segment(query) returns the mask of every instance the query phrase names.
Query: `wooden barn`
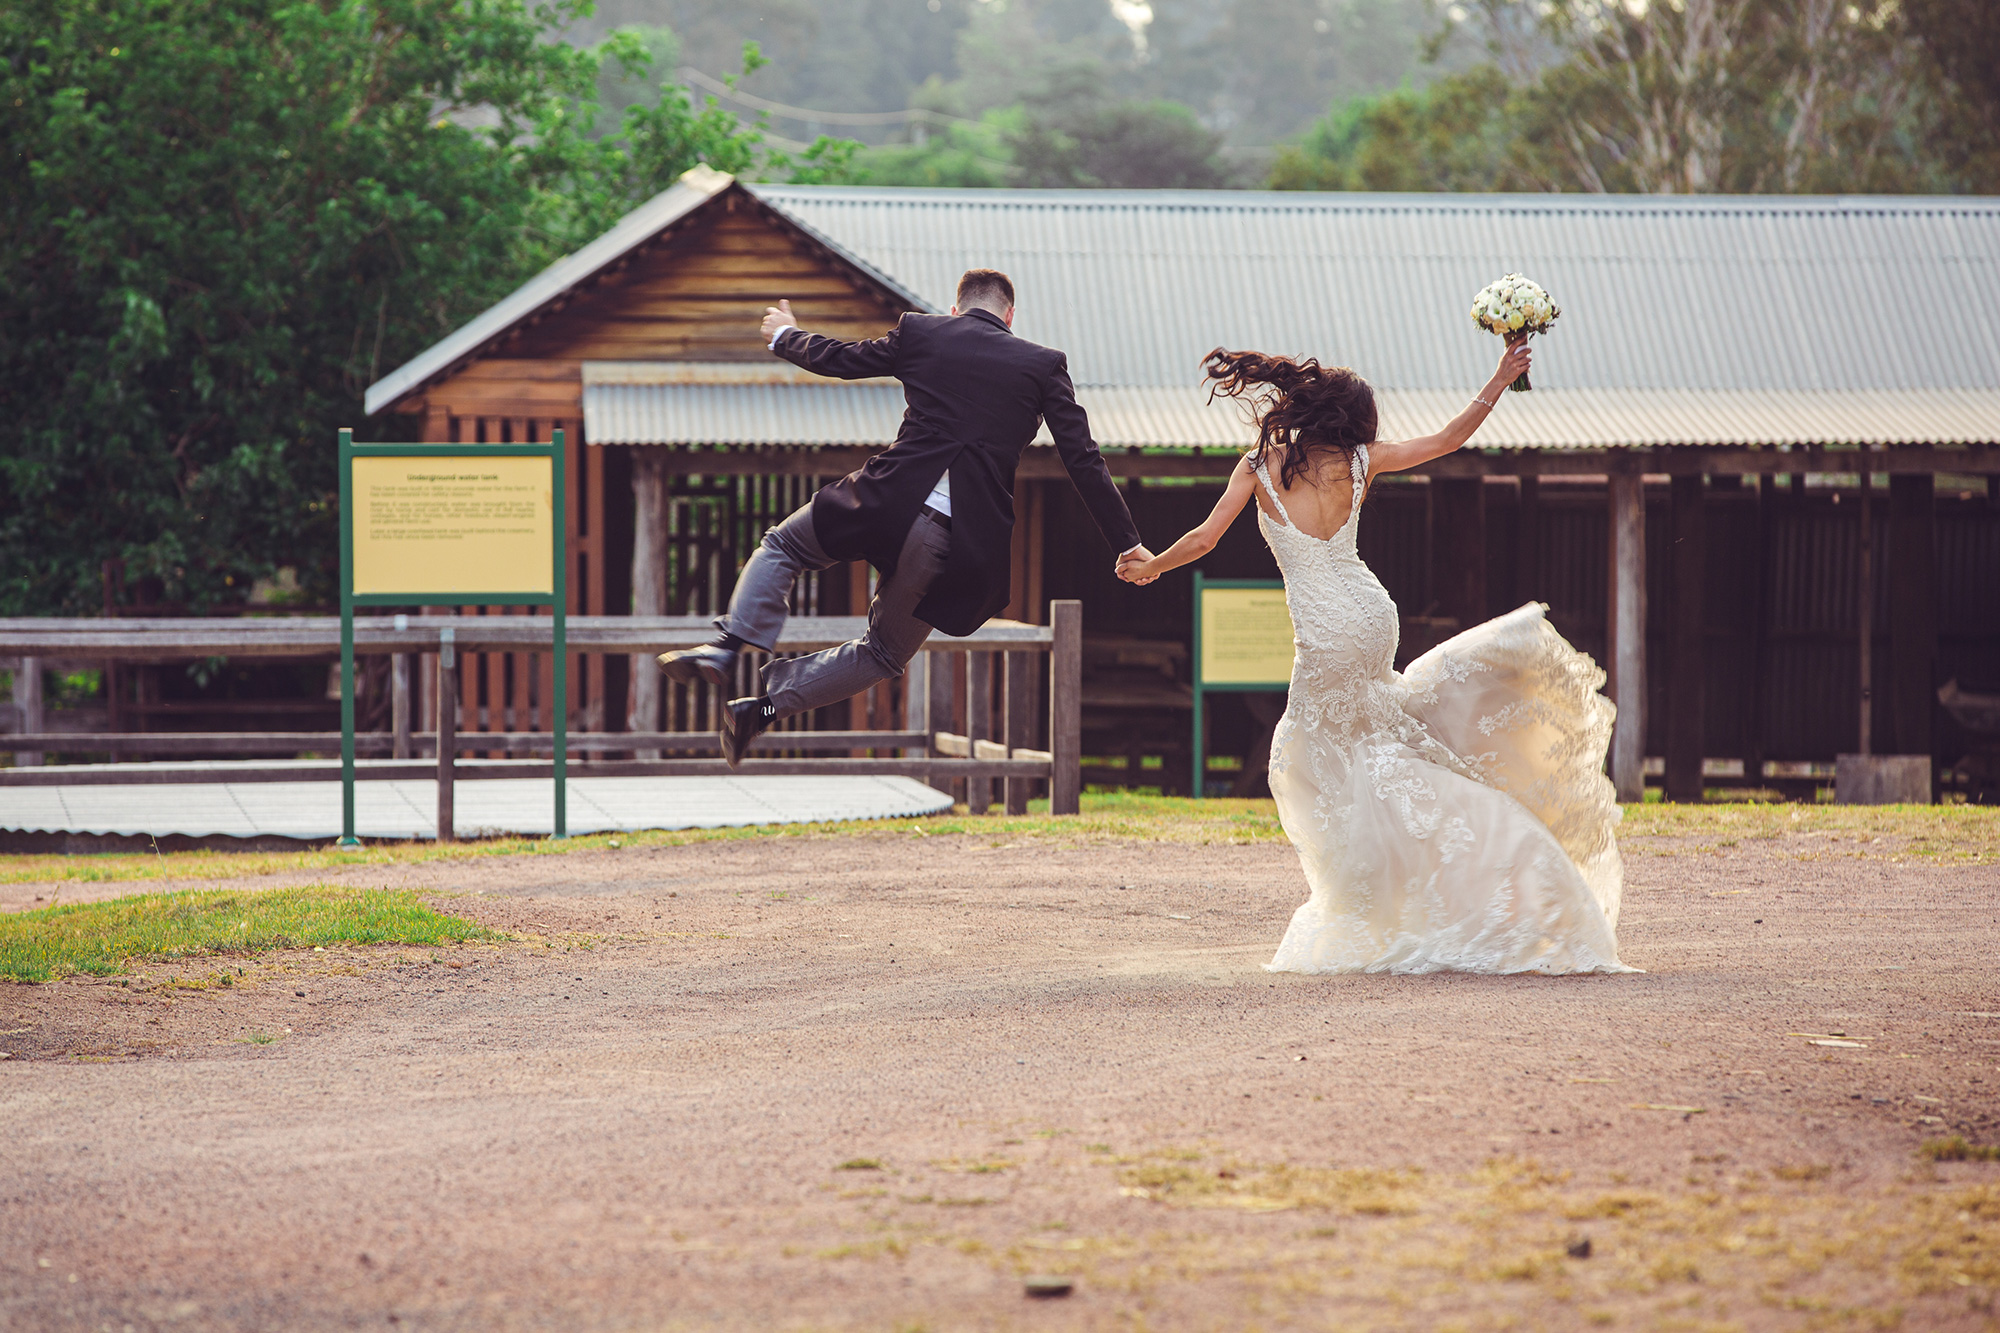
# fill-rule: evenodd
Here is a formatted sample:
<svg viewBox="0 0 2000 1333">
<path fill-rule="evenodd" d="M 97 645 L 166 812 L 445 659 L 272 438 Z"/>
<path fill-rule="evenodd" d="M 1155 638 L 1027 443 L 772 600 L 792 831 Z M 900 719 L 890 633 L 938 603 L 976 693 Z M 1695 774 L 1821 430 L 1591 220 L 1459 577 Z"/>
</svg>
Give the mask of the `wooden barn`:
<svg viewBox="0 0 2000 1333">
<path fill-rule="evenodd" d="M 1377 386 L 1385 437 L 1435 430 L 1484 379 L 1499 348 L 1466 318 L 1471 293 L 1501 272 L 1526 271 L 1554 291 L 1566 313 L 1539 350 L 1535 392 L 1508 396 L 1469 450 L 1376 486 L 1362 517 L 1361 546 L 1404 612 L 1404 656 L 1529 598 L 1549 602 L 1558 628 L 1607 665 L 1620 716 L 1612 773 L 1629 800 L 1652 770 L 1676 799 L 1718 784 L 1811 789 L 1854 747 L 1932 755 L 1947 787 L 1961 758 L 1986 744 L 1939 706 L 1939 690 L 2000 691 L 2000 200 L 1828 199 L 901 190 L 755 185 L 701 168 L 367 391 L 372 435 L 432 440 L 539 440 L 561 427 L 571 443 L 571 589 L 578 614 L 713 614 L 761 532 L 891 439 L 903 401 L 895 382 L 819 382 L 769 355 L 755 329 L 764 306 L 786 296 L 809 329 L 855 338 L 880 334 L 905 310 L 943 310 L 964 267 L 999 266 L 1018 283 L 1020 335 L 1064 348 L 1095 431 L 1147 537 L 1159 547 L 1203 516 L 1250 432 L 1233 406 L 1207 403 L 1197 366 L 1212 346 L 1251 347 L 1355 365 Z M 1242 695 L 1214 712 L 1208 772 L 1188 772 L 1190 581 L 1185 571 L 1144 590 L 1120 584 L 1050 450 L 1031 450 L 1020 472 L 1012 617 L 1039 622 L 1051 597 L 1085 600 L 1087 779 L 1177 790 L 1253 790 L 1277 699 Z M 573 724 L 586 730 L 706 728 L 716 701 L 665 689 L 644 658 L 585 658 L 571 674 Z M 468 663 L 461 689 L 467 731 L 528 729 L 532 672 L 498 654 Z M 801 611 L 861 610 L 869 571 L 839 567 L 800 589 Z M 1253 527 L 1241 523 L 1206 565 L 1213 576 L 1276 577 Z M 897 701 L 885 686 L 855 708 L 885 722 Z"/>
</svg>

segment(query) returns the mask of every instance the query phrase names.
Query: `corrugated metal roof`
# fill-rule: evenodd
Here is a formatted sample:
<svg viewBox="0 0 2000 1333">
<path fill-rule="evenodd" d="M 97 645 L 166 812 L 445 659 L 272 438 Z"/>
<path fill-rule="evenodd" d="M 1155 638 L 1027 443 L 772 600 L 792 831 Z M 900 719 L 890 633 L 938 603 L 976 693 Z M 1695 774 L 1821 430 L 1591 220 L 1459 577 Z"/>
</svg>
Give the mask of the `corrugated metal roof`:
<svg viewBox="0 0 2000 1333">
<path fill-rule="evenodd" d="M 2000 389 L 1780 391 L 1552 388 L 1507 395 L 1473 440 L 1478 447 L 1591 448 L 1669 445 L 1960 444 L 2000 442 Z M 894 437 L 904 409 L 903 392 L 894 383 L 605 383 L 585 375 L 585 434 L 593 443 L 828 446 L 885 444 Z M 1255 439 L 1238 403 L 1207 403 L 1205 390 L 1192 386 L 1084 387 L 1077 390 L 1098 442 L 1105 447 L 1245 447 Z M 1382 439 L 1428 434 L 1442 427 L 1467 401 L 1463 390 L 1384 389 L 1378 392 Z"/>
<path fill-rule="evenodd" d="M 1466 390 L 1484 381 L 1499 348 L 1466 317 L 1472 294 L 1503 271 L 1523 271 L 1545 284 L 1565 309 L 1555 332 L 1537 343 L 1537 380 L 1551 388 L 1755 390 L 2000 389 L 2000 200 L 1990 198 L 1308 194 L 1243 192 L 934 190 L 756 185 L 752 192 L 845 252 L 898 279 L 944 309 L 964 268 L 990 265 L 1010 272 L 1019 290 L 1018 333 L 1067 351 L 1078 383 L 1166 386 L 1190 382 L 1204 353 L 1219 344 L 1349 363 L 1384 387 Z"/>
</svg>

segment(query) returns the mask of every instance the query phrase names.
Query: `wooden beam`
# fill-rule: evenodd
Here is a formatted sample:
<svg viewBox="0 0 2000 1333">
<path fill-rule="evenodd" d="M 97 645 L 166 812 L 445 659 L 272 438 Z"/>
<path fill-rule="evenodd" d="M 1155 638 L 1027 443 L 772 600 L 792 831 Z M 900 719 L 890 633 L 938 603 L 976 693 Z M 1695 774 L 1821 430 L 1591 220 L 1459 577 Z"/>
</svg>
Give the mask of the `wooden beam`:
<svg viewBox="0 0 2000 1333">
<path fill-rule="evenodd" d="M 12 695 L 18 718 L 18 730 L 27 733 L 41 733 L 45 725 L 43 699 L 42 661 L 39 657 L 23 656 L 15 664 L 12 683 Z M 14 765 L 24 768 L 37 767 L 43 763 L 44 755 L 39 749 L 17 749 L 14 753 Z"/>
<path fill-rule="evenodd" d="M 986 780 L 1048 779 L 1052 765 L 1037 758 L 969 759 L 935 757 L 906 759 L 864 758 L 746 759 L 734 770 L 720 757 L 653 761 L 573 761 L 567 766 L 570 777 L 615 776 L 908 776 L 922 780 L 976 777 Z M 0 769 L 0 787 L 86 785 L 152 785 L 212 782 L 340 781 L 342 768 L 336 763 L 222 770 L 167 764 L 124 769 L 56 767 L 33 769 Z M 509 761 L 460 761 L 455 767 L 460 779 L 551 779 L 552 763 Z M 357 766 L 357 780 L 420 779 L 436 776 L 432 765 L 387 761 Z M 440 804 L 451 783 L 441 783 Z"/>
<path fill-rule="evenodd" d="M 1611 775 L 1619 801 L 1631 803 L 1644 799 L 1646 602 L 1645 504 L 1642 474 L 1629 472 L 1611 474 L 1608 483 L 1609 553 L 1610 576 L 1607 621 L 1607 649 L 1610 695 L 1617 711 L 1610 757 Z"/>
<path fill-rule="evenodd" d="M 1891 651 L 1889 682 L 1894 748 L 1901 755 L 1932 754 L 1938 646 L 1934 536 L 1935 496 L 1932 476 L 1901 475 L 1891 477 L 1887 576 L 1889 587 Z"/>
<path fill-rule="evenodd" d="M 1670 475 L 1844 474 L 1857 470 L 1860 450 L 1807 447 L 1787 449 L 1746 446 L 1687 446 L 1633 449 L 1529 449 L 1461 450 L 1412 470 L 1409 476 L 1450 477 L 1495 476 L 1553 476 L 1602 477 L 1621 470 Z M 662 452 L 670 475 L 846 475 L 886 448 L 886 444 L 818 447 L 771 445 L 731 447 L 621 446 Z M 1876 471 L 1900 474 L 2000 474 L 2000 445 L 1958 447 L 1898 446 L 1872 454 L 1868 465 Z M 1237 450 L 1208 448 L 1181 452 L 1105 449 L 1107 466 L 1114 476 L 1160 476 L 1226 479 L 1237 463 Z M 1016 480 L 1066 480 L 1067 475 L 1053 448 L 1032 445 L 1023 455 Z"/>
<path fill-rule="evenodd" d="M 632 460 L 632 488 L 634 499 L 634 537 L 632 563 L 633 615 L 664 616 L 667 610 L 667 578 L 665 540 L 668 511 L 667 478 L 658 451 L 637 451 Z M 663 726 L 661 707 L 665 692 L 663 678 L 652 653 L 631 654 L 627 729 L 634 732 L 653 731 Z M 643 760 L 658 759 L 658 753 L 649 751 L 634 756 Z"/>
<path fill-rule="evenodd" d="M 1673 636 L 1667 724 L 1665 794 L 1670 801 L 1700 802 L 1703 791 L 1702 761 L 1704 756 L 1706 644 L 1704 638 L 1705 602 L 1705 565 L 1704 484 L 1701 476 L 1674 476 L 1671 485 L 1671 556 Z"/>
<path fill-rule="evenodd" d="M 1081 758 L 1081 707 L 1082 685 L 1081 655 L 1083 634 L 1082 601 L 1062 598 L 1050 602 L 1050 625 L 1055 637 L 1050 658 L 1050 751 L 1054 757 L 1050 770 L 1051 814 L 1077 814 L 1080 808 Z"/>
</svg>

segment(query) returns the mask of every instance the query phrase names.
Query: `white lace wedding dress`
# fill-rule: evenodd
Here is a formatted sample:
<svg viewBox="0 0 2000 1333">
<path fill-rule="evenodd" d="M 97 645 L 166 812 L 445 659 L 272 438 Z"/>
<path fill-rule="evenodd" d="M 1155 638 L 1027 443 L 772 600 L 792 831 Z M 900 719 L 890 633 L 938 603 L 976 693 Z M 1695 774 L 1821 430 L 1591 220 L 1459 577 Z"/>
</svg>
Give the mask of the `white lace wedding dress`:
<svg viewBox="0 0 2000 1333">
<path fill-rule="evenodd" d="M 1297 643 L 1288 707 L 1274 735 L 1269 778 L 1284 830 L 1299 852 L 1311 896 L 1296 912 L 1268 970 L 1304 972 L 1628 972 L 1615 947 L 1623 871 L 1613 834 L 1621 813 L 1603 769 L 1614 709 L 1598 692 L 1604 674 L 1551 628 L 1537 602 L 1454 636 L 1398 673 L 1392 665 L 1399 638 L 1398 609 L 1356 550 L 1356 529 L 1367 472 L 1364 448 L 1353 457 L 1354 511 L 1332 538 L 1317 539 L 1292 527 L 1265 468 L 1255 469 L 1282 522 L 1259 510 L 1259 524 L 1282 570 Z"/>
</svg>

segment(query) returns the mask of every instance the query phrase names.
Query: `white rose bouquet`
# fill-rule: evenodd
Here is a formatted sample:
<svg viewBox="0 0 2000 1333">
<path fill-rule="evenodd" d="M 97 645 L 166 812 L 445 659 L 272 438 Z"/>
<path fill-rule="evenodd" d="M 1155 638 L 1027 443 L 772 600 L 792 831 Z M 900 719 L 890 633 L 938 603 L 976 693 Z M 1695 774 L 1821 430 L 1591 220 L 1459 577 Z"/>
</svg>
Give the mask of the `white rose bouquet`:
<svg viewBox="0 0 2000 1333">
<path fill-rule="evenodd" d="M 1518 273 L 1511 273 L 1483 288 L 1473 300 L 1471 315 L 1475 323 L 1490 332 L 1504 337 L 1510 346 L 1534 334 L 1546 332 L 1562 312 L 1544 288 Z M 1513 391 L 1527 391 L 1532 387 L 1525 372 L 1509 387 Z"/>
</svg>

